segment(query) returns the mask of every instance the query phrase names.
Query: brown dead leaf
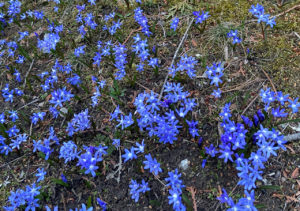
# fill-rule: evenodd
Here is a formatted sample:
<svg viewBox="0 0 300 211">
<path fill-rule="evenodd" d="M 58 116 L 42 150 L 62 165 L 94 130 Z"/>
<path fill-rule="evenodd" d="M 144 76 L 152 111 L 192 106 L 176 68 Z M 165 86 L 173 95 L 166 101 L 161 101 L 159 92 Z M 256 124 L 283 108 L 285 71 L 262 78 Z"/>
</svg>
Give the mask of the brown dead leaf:
<svg viewBox="0 0 300 211">
<path fill-rule="evenodd" d="M 5 74 L 7 75 L 7 79 L 10 80 L 14 79 L 13 78 L 11 74 L 9 73 Z"/>
<path fill-rule="evenodd" d="M 286 201 L 287 203 L 294 202 L 298 202 L 300 201 L 293 196 L 285 196 L 287 200 Z"/>
<path fill-rule="evenodd" d="M 298 167 L 292 172 L 291 177 L 293 179 L 297 178 L 299 175 L 299 168 Z"/>
<path fill-rule="evenodd" d="M 286 178 L 288 178 L 287 172 L 284 170 L 283 171 L 283 176 Z"/>
<path fill-rule="evenodd" d="M 46 102 L 48 102 L 52 96 L 50 93 L 45 99 Z"/>
<path fill-rule="evenodd" d="M 296 180 L 296 181 L 298 185 L 298 189 L 300 190 L 300 180 Z"/>
<path fill-rule="evenodd" d="M 272 197 L 274 197 L 282 199 L 284 196 L 282 194 L 274 193 L 273 192 Z"/>
<path fill-rule="evenodd" d="M 289 145 L 285 145 L 291 152 L 291 154 L 296 154 L 292 147 Z"/>
<path fill-rule="evenodd" d="M 222 191 L 220 185 L 218 185 L 218 189 L 219 195 L 222 195 Z"/>
<path fill-rule="evenodd" d="M 192 45 L 195 47 L 197 47 L 197 44 L 195 40 L 193 38 L 192 41 Z"/>
</svg>

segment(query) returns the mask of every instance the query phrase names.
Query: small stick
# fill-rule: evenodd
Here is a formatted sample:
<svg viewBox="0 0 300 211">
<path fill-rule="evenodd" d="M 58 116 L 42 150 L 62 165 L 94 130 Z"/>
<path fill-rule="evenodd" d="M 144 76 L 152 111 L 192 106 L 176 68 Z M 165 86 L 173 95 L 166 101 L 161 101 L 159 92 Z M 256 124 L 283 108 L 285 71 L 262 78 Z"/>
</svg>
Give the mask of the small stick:
<svg viewBox="0 0 300 211">
<path fill-rule="evenodd" d="M 197 191 L 196 190 L 193 186 L 188 187 L 186 188 L 191 194 L 193 202 L 193 207 L 194 211 L 197 211 L 197 206 L 195 196 Z"/>
<path fill-rule="evenodd" d="M 140 31 L 142 29 L 140 26 L 140 28 L 136 30 L 132 30 L 128 36 L 122 44 L 123 45 L 127 42 L 133 33 L 136 32 Z"/>
<path fill-rule="evenodd" d="M 18 111 L 25 107 L 38 101 L 40 100 L 38 98 L 34 100 L 33 101 L 26 104 L 16 110 L 17 111 Z"/>
<path fill-rule="evenodd" d="M 194 21 L 194 19 L 193 17 L 189 24 L 180 42 L 180 43 L 177 48 L 173 57 L 170 67 L 173 67 L 174 63 L 180 48 L 181 48 L 182 45 L 187 36 L 188 32 L 192 25 Z M 158 101 L 159 103 L 160 101 L 161 100 L 164 89 L 164 87 L 168 79 L 169 71 L 168 72 L 165 78 L 160 94 Z"/>
<path fill-rule="evenodd" d="M 33 66 L 34 60 L 35 59 L 33 59 L 27 72 L 25 76 L 24 82 L 23 85 L 23 89 L 25 89 L 26 83 L 27 78 Z"/>
<path fill-rule="evenodd" d="M 277 91 L 271 79 L 267 73 L 262 69 L 263 72 L 270 82 L 274 91 L 276 94 L 277 96 Z"/>
<path fill-rule="evenodd" d="M 64 211 L 67 211 L 65 199 L 63 193 L 61 193 L 61 195 L 63 203 Z"/>
<path fill-rule="evenodd" d="M 248 110 L 250 106 L 254 103 L 257 98 L 258 98 L 259 94 L 257 94 L 251 101 L 248 105 L 243 111 L 241 114 L 241 116 Z"/>
<path fill-rule="evenodd" d="M 300 133 L 294 133 L 296 134 L 292 134 L 285 136 L 284 135 L 284 140 L 289 141 L 287 142 L 298 140 L 300 140 Z"/>
<path fill-rule="evenodd" d="M 271 18 L 275 17 L 275 18 L 283 15 L 295 9 L 300 8 L 300 4 L 296 5 L 294 7 L 290 8 L 287 10 L 283 12 L 271 17 Z"/>
<path fill-rule="evenodd" d="M 166 184 L 160 180 L 157 176 L 158 175 L 155 175 L 152 171 L 153 176 L 154 174 L 155 179 L 159 181 L 164 187 L 165 188 L 166 188 Z"/>
</svg>

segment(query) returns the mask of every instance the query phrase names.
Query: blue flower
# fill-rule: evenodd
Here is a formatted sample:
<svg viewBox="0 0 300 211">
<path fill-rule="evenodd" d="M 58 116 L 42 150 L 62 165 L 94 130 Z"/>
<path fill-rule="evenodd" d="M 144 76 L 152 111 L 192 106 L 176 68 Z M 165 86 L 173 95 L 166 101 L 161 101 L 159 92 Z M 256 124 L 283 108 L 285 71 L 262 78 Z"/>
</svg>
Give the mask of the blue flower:
<svg viewBox="0 0 300 211">
<path fill-rule="evenodd" d="M 251 9 L 248 11 L 250 12 L 254 15 L 258 15 L 264 13 L 264 7 L 262 5 L 258 4 L 256 6 L 252 5 L 251 4 Z"/>
<path fill-rule="evenodd" d="M 130 151 L 127 149 L 125 149 L 125 154 L 124 154 L 121 156 L 125 159 L 124 162 L 127 162 L 128 160 L 132 160 L 137 158 L 137 154 L 136 156 L 135 151 L 133 147 L 130 149 Z"/>
<path fill-rule="evenodd" d="M 180 179 L 181 175 L 182 174 L 178 173 L 178 169 L 174 169 L 176 170 L 173 172 L 168 172 L 169 177 L 168 177 L 164 180 L 169 183 L 167 185 L 171 187 L 172 189 L 176 189 L 177 190 L 181 193 L 181 189 L 185 186 L 182 184 L 182 180 Z"/>
<path fill-rule="evenodd" d="M 233 153 L 228 145 L 220 145 L 221 150 L 220 148 L 219 152 L 222 154 L 218 157 L 221 158 L 223 158 L 225 163 L 227 163 L 228 159 L 233 162 L 233 160 L 231 156 Z"/>
<path fill-rule="evenodd" d="M 283 117 L 287 117 L 288 113 L 284 113 L 285 110 L 284 109 L 280 109 L 280 107 L 275 108 L 277 109 L 272 108 L 272 114 L 273 116 L 278 118 Z"/>
<path fill-rule="evenodd" d="M 113 143 L 112 144 L 117 148 L 121 147 L 120 146 L 120 139 L 113 139 Z"/>
<path fill-rule="evenodd" d="M 37 177 L 38 177 L 37 183 L 38 182 L 39 182 L 43 180 L 44 180 L 44 176 L 46 175 L 46 171 L 44 171 L 44 168 L 39 168 L 37 169 L 38 173 L 34 175 Z"/>
<path fill-rule="evenodd" d="M 145 163 L 144 169 L 150 169 L 148 170 L 156 175 L 158 175 L 159 172 L 162 172 L 162 169 L 160 167 L 160 162 L 159 164 L 155 158 L 153 159 L 150 154 L 146 155 L 145 154 L 146 161 L 143 161 L 144 165 Z"/>
<path fill-rule="evenodd" d="M 287 106 L 292 109 L 292 113 L 297 113 L 298 111 L 299 106 L 300 108 L 300 103 L 298 103 L 298 98 L 297 98 L 293 100 L 290 100 L 289 98 L 288 102 L 291 103 Z"/>
<path fill-rule="evenodd" d="M 136 154 L 140 153 L 144 153 L 145 146 L 144 143 L 144 139 L 143 139 L 141 144 L 140 145 L 137 141 L 136 144 L 137 147 L 134 148 L 134 150 L 138 153 Z"/>
<path fill-rule="evenodd" d="M 33 113 L 33 115 L 31 117 L 31 121 L 33 125 L 36 125 L 39 119 L 42 121 L 44 117 L 46 114 L 45 112 L 41 112 L 37 113 Z"/>
<path fill-rule="evenodd" d="M 81 46 L 77 47 L 79 48 L 75 48 L 74 53 L 74 54 L 76 57 L 80 57 L 80 54 L 85 54 L 84 48 L 87 46 L 85 45 Z"/>
<path fill-rule="evenodd" d="M 221 90 L 219 88 L 215 90 L 212 91 L 214 92 L 210 95 L 212 95 L 216 98 L 220 98 L 221 96 Z"/>
<path fill-rule="evenodd" d="M 204 21 L 209 17 L 211 16 L 207 14 L 209 13 L 208 12 L 204 12 L 202 11 L 201 15 L 200 12 L 196 11 L 194 11 L 193 14 L 195 16 L 196 20 L 195 22 L 196 24 L 200 23 L 200 24 Z"/>
<path fill-rule="evenodd" d="M 106 203 L 99 198 L 97 198 L 97 201 L 99 205 L 102 209 L 104 211 L 108 210 L 107 209 L 107 203 Z"/>
<path fill-rule="evenodd" d="M 269 25 L 272 29 L 275 24 L 276 26 L 275 17 L 271 18 L 267 18 L 269 19 L 267 20 L 266 25 Z"/>
<path fill-rule="evenodd" d="M 67 141 L 69 142 L 64 142 L 60 149 L 60 153 L 59 158 L 64 158 L 65 162 L 66 163 L 75 159 L 78 155 L 77 149 L 77 145 L 73 142 L 71 141 Z"/>
<path fill-rule="evenodd" d="M 135 202 L 138 202 L 139 198 L 139 189 L 138 191 L 139 185 L 136 180 L 132 180 L 131 178 L 131 182 L 129 186 L 130 190 L 131 198 L 135 200 Z"/>
<path fill-rule="evenodd" d="M 262 152 L 263 157 L 264 156 L 268 159 L 271 155 L 272 153 L 275 156 L 277 156 L 277 153 L 274 151 L 280 148 L 278 147 L 274 147 L 275 143 L 271 142 L 268 142 L 264 140 L 261 141 L 256 144 L 259 146 L 258 152 Z"/>
<path fill-rule="evenodd" d="M 175 32 L 178 26 L 179 20 L 179 18 L 175 17 L 174 17 L 171 22 L 171 24 L 170 28 L 174 30 Z"/>
<path fill-rule="evenodd" d="M 10 117 L 12 122 L 14 122 L 18 119 L 19 119 L 17 112 L 18 111 L 12 111 L 14 110 L 7 112 L 11 115 L 8 117 Z"/>
</svg>

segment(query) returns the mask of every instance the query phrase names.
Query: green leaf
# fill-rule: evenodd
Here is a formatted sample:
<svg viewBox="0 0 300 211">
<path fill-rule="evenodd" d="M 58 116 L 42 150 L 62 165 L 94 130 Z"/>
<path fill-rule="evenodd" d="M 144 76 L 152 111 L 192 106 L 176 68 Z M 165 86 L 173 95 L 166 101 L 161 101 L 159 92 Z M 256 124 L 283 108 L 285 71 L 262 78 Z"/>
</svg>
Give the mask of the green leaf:
<svg viewBox="0 0 300 211">
<path fill-rule="evenodd" d="M 298 119 L 294 119 L 290 120 L 282 121 L 276 124 L 276 126 L 287 123 L 293 123 L 300 122 L 300 118 Z"/>
<path fill-rule="evenodd" d="M 191 202 L 187 196 L 187 194 L 186 196 L 183 192 L 182 197 L 182 198 L 185 203 L 187 207 L 188 208 L 192 208 L 193 206 L 192 202 Z"/>
<path fill-rule="evenodd" d="M 87 202 L 87 208 L 93 207 L 92 206 L 92 198 L 93 197 L 89 196 Z"/>
<path fill-rule="evenodd" d="M 7 133 L 5 131 L 7 130 L 3 124 L 0 124 L 0 134 L 3 136 L 8 139 L 9 138 Z"/>
<path fill-rule="evenodd" d="M 69 184 L 66 183 L 60 179 L 52 178 L 52 181 L 56 184 L 61 185 L 67 187 L 69 187 Z"/>
<path fill-rule="evenodd" d="M 18 50 L 20 53 L 22 55 L 31 62 L 32 60 L 32 59 L 25 50 L 22 46 L 18 45 Z"/>
<path fill-rule="evenodd" d="M 259 189 L 266 189 L 277 190 L 281 190 L 281 187 L 280 186 L 270 185 L 264 185 L 259 187 L 257 188 Z"/>
<path fill-rule="evenodd" d="M 150 202 L 149 202 L 151 206 L 155 207 L 159 207 L 161 205 L 160 201 L 156 200 L 150 200 Z"/>
<path fill-rule="evenodd" d="M 38 156 L 44 159 L 45 159 L 45 154 L 42 152 L 40 151 L 36 154 L 38 154 Z"/>
<path fill-rule="evenodd" d="M 112 153 L 115 149 L 116 148 L 112 145 L 110 145 L 107 150 L 107 156 L 111 155 Z"/>
<path fill-rule="evenodd" d="M 266 208 L 267 207 L 263 204 L 258 204 L 254 206 L 258 209 Z"/>
</svg>

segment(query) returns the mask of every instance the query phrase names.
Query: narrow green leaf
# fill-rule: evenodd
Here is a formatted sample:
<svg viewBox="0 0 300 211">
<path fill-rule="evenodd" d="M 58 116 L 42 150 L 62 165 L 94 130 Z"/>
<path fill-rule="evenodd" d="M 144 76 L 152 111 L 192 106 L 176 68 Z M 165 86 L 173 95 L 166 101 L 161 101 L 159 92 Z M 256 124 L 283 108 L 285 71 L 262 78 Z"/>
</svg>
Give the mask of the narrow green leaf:
<svg viewBox="0 0 300 211">
<path fill-rule="evenodd" d="M 281 190 L 281 187 L 280 186 L 270 185 L 264 185 L 259 187 L 257 188 L 259 189 L 266 189 L 277 190 Z"/>
<path fill-rule="evenodd" d="M 70 185 L 66 183 L 60 179 L 52 178 L 52 181 L 56 184 L 61 185 L 67 187 Z"/>
</svg>

